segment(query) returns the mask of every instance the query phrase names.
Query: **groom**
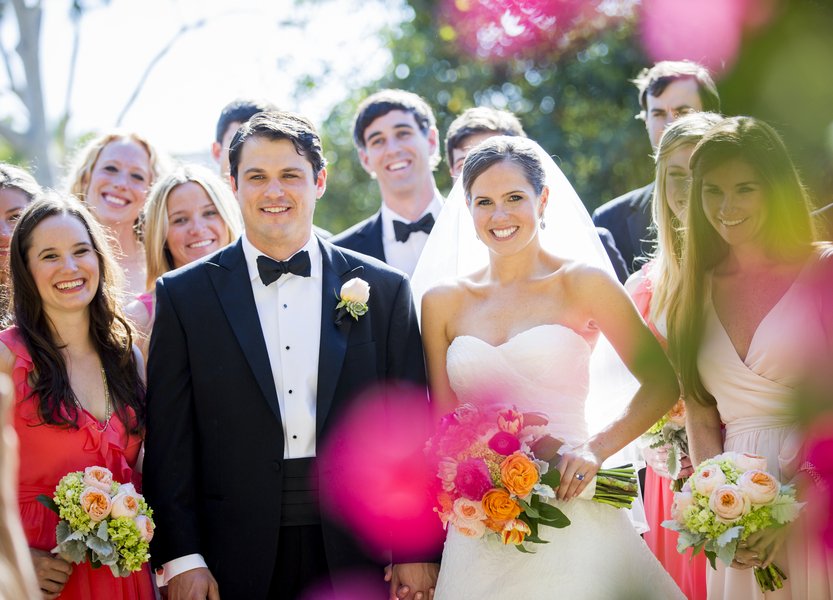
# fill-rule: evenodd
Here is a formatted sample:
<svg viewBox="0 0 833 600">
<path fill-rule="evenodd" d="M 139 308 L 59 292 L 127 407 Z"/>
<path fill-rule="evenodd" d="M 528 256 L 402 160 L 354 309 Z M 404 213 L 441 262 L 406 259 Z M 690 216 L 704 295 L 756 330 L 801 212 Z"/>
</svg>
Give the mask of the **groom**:
<svg viewBox="0 0 833 600">
<path fill-rule="evenodd" d="M 358 393 L 385 380 L 425 385 L 422 349 L 407 279 L 380 262 L 335 247 L 311 234 L 313 211 L 326 186 L 326 171 L 319 136 L 307 119 L 287 112 L 259 113 L 237 131 L 230 145 L 230 178 L 245 220 L 245 233 L 237 242 L 202 261 L 164 277 L 156 284 L 157 311 L 148 364 L 148 414 L 144 478 L 146 495 L 158 526 L 152 545 L 152 562 L 169 590 L 169 598 L 219 598 L 228 599 L 297 598 L 312 582 L 330 587 L 340 574 L 370 570 L 381 579 L 380 563 L 318 509 L 318 475 L 327 471 L 316 456 L 338 417 Z M 357 319 L 337 314 L 337 296 L 345 283 L 357 278 L 369 284 L 368 311 Z M 428 590 L 431 570 L 417 564 L 397 566 L 399 579 L 413 590 Z"/>
</svg>

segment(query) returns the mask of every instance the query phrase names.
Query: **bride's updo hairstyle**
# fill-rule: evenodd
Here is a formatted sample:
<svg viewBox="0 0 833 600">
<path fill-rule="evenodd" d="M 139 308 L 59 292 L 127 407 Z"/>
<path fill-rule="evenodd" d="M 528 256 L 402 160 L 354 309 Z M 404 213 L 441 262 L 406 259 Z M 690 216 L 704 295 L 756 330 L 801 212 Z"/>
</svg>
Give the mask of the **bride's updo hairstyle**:
<svg viewBox="0 0 833 600">
<path fill-rule="evenodd" d="M 755 118 L 740 116 L 725 119 L 708 131 L 697 145 L 691 157 L 692 183 L 686 218 L 685 238 L 682 255 L 680 285 L 669 301 L 669 347 L 672 358 L 679 369 L 686 396 L 707 404 L 713 404 L 714 400 L 703 387 L 698 371 L 697 360 L 704 327 L 703 307 L 706 299 L 706 274 L 727 255 L 729 246 L 707 220 L 702 201 L 704 176 L 726 162 L 737 159 L 749 165 L 755 172 L 762 186 L 766 213 L 762 234 L 767 253 L 773 258 L 786 261 L 800 260 L 812 253 L 816 236 L 810 212 L 810 203 L 797 171 L 781 138 L 771 126 Z"/>
<path fill-rule="evenodd" d="M 526 138 L 511 136 L 494 136 L 477 145 L 467 156 L 464 163 L 462 174 L 463 187 L 467 204 L 471 202 L 471 188 L 475 180 L 492 166 L 501 162 L 507 162 L 515 164 L 522 168 L 526 178 L 535 191 L 536 196 L 540 196 L 545 186 L 546 175 L 533 143 Z"/>
</svg>

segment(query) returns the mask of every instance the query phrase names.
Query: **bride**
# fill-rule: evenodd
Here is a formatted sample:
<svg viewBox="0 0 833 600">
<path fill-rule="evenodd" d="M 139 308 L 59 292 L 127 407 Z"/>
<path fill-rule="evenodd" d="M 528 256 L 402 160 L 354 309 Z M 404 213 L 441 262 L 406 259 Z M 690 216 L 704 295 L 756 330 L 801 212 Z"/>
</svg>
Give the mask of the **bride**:
<svg viewBox="0 0 833 600">
<path fill-rule="evenodd" d="M 495 540 L 465 538 L 451 526 L 445 543 L 435 597 L 439 600 L 522 597 L 528 599 L 678 598 L 682 595 L 633 529 L 626 512 L 579 498 L 603 463 L 637 437 L 666 412 L 679 395 L 676 378 L 655 339 L 640 318 L 625 291 L 601 265 L 603 255 L 586 211 L 555 164 L 533 141 L 515 137 L 493 137 L 472 150 L 465 163 L 461 186 L 454 189 L 431 237 L 413 279 L 416 294 L 443 275 L 457 275 L 432 286 L 422 297 L 422 327 L 432 401 L 442 415 L 454 409 L 458 402 L 475 402 L 497 389 L 514 392 L 506 400 L 524 411 L 539 411 L 549 416 L 549 433 L 572 449 L 550 458 L 563 475 L 555 502 L 572 521 L 565 529 L 540 528 L 540 536 L 550 543 L 535 546 L 535 554 L 524 554 Z M 591 355 L 608 341 L 639 383 L 636 393 L 617 409 L 608 402 L 587 413 L 610 421 L 591 435 L 584 409 L 590 378 Z M 452 215 L 463 206 L 462 192 L 472 219 Z M 474 234 L 489 254 L 478 258 Z M 479 261 L 481 267 L 465 276 L 458 276 Z"/>
</svg>

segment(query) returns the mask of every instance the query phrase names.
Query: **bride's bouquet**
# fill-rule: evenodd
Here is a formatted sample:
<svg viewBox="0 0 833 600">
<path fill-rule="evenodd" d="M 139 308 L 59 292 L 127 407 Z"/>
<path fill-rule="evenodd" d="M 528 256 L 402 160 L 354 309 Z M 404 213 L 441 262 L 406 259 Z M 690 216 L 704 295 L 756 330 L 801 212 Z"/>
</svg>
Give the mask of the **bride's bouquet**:
<svg viewBox="0 0 833 600">
<path fill-rule="evenodd" d="M 68 473 L 60 480 L 52 497 L 41 495 L 37 499 L 61 517 L 56 529 L 57 547 L 53 550 L 70 562 L 78 564 L 88 560 L 95 569 L 107 565 L 115 576 L 125 577 L 140 569 L 150 558 L 148 550 L 155 526 L 152 519 L 152 510 L 131 483 L 121 484 L 113 480 L 112 474 L 108 469 L 98 466 L 91 466 L 82 471 Z"/>
<path fill-rule="evenodd" d="M 663 522 L 661 526 L 679 532 L 678 549 L 681 553 L 692 546 L 694 555 L 703 550 L 714 569 L 716 557 L 726 564 L 731 564 L 739 543 L 746 541 L 752 533 L 780 526 L 795 520 L 804 504 L 796 501 L 794 489 L 777 481 L 766 469 L 767 463 L 765 457 L 744 453 L 726 452 L 699 464 L 681 491 L 675 494 L 671 510 L 672 519 Z M 779 567 L 773 563 L 765 569 L 755 568 L 755 576 L 762 591 L 774 591 L 783 587 L 783 580 L 788 579 Z"/>
<path fill-rule="evenodd" d="M 494 407 L 484 408 L 465 403 L 442 419 L 437 431 L 427 443 L 426 452 L 442 485 L 435 510 L 446 528 L 450 522 L 463 536 L 478 538 L 493 536 L 523 552 L 529 552 L 524 543 L 546 543 L 539 535 L 539 526 L 562 528 L 571 524 L 563 512 L 547 501 L 554 498 L 560 482 L 560 473 L 547 462 L 536 457 L 534 451 L 537 442 L 548 436 L 545 427 L 548 421 L 543 415 L 528 413 L 522 414 L 513 407 Z M 629 507 L 638 493 L 633 468 L 629 464 L 623 468 L 599 471 L 596 479 L 594 500 L 617 507 Z"/>
<path fill-rule="evenodd" d="M 673 481 L 671 486 L 674 491 L 682 490 L 683 481 L 679 479 L 682 458 L 688 454 L 688 440 L 685 426 L 686 412 L 684 400 L 680 398 L 672 409 L 653 425 L 640 438 L 643 445 L 653 449 L 663 448 L 667 449 L 666 462 L 666 467 Z"/>
</svg>

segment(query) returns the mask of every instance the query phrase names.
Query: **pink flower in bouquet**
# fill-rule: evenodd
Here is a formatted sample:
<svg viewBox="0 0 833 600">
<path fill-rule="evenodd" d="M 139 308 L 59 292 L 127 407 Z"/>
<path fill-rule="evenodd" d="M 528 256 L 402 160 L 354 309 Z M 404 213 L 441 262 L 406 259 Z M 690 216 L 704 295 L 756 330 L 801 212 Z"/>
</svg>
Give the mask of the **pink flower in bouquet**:
<svg viewBox="0 0 833 600">
<path fill-rule="evenodd" d="M 516 436 L 505 431 L 499 431 L 494 434 L 488 443 L 490 449 L 503 456 L 508 456 L 516 452 L 520 449 L 520 442 Z"/>
<path fill-rule="evenodd" d="M 453 435 L 444 435 L 438 444 L 436 455 L 442 457 L 454 457 L 458 456 L 470 447 L 474 443 L 476 442 L 479 436 L 475 430 L 469 426 L 458 426 Z"/>
<path fill-rule="evenodd" d="M 444 491 L 449 492 L 454 490 L 454 484 L 457 474 L 457 461 L 451 458 L 444 458 L 439 461 L 437 477 L 441 480 L 443 489 Z"/>
<path fill-rule="evenodd" d="M 726 523 L 732 523 L 744 515 L 749 511 L 751 504 L 749 499 L 737 486 L 730 484 L 726 484 L 718 487 L 713 491 L 709 499 L 709 506 L 719 521 Z"/>
<path fill-rule="evenodd" d="M 457 467 L 457 474 L 454 481 L 455 486 L 462 496 L 474 500 L 481 500 L 486 492 L 492 488 L 492 483 L 489 470 L 484 460 L 477 458 L 475 459 L 467 459 L 459 463 Z"/>
<path fill-rule="evenodd" d="M 480 413 L 477 407 L 470 403 L 466 403 L 459 405 L 455 411 L 456 419 L 460 424 L 476 424 L 476 423 L 480 417 Z"/>
<path fill-rule="evenodd" d="M 464 536 L 478 539 L 484 536 L 486 532 L 486 527 L 483 521 L 462 519 L 458 518 L 454 520 L 454 526 L 457 528 L 458 532 Z"/>
<path fill-rule="evenodd" d="M 95 466 L 85 468 L 83 479 L 82 479 L 85 486 L 92 487 L 107 493 L 110 493 L 113 480 L 112 472 L 104 467 Z"/>
<path fill-rule="evenodd" d="M 726 477 L 719 465 L 715 464 L 710 464 L 695 472 L 692 476 L 692 484 L 695 490 L 703 495 L 709 496 L 714 489 L 726 482 Z"/>
<path fill-rule="evenodd" d="M 681 397 L 677 402 L 668 412 L 668 418 L 670 422 L 680 427 L 684 427 L 686 423 L 686 410 L 684 401 Z"/>
<path fill-rule="evenodd" d="M 517 435 L 523 426 L 523 415 L 512 408 L 509 408 L 498 412 L 497 420 L 499 429 L 503 432 L 515 435 Z"/>
<path fill-rule="evenodd" d="M 743 473 L 738 480 L 737 484 L 739 489 L 748 496 L 753 505 L 765 505 L 774 501 L 780 490 L 780 483 L 770 474 L 761 470 L 750 470 Z"/>
<path fill-rule="evenodd" d="M 670 516 L 677 521 L 684 524 L 684 512 L 694 502 L 693 495 L 690 491 L 675 492 L 673 500 L 670 510 Z"/>
<path fill-rule="evenodd" d="M 85 488 L 80 497 L 80 502 L 83 509 L 93 522 L 98 522 L 103 520 L 110 514 L 111 508 L 111 499 L 108 494 L 94 487 L 90 486 Z"/>
<path fill-rule="evenodd" d="M 140 535 L 145 541 L 149 542 L 152 540 L 154 533 L 154 524 L 149 518 L 143 515 L 138 515 L 134 518 L 134 522 L 138 530 Z"/>
<path fill-rule="evenodd" d="M 523 521 L 517 519 L 508 522 L 504 527 L 501 533 L 501 537 L 504 544 L 512 544 L 517 545 L 523 543 L 526 536 L 531 534 L 531 530 L 527 524 Z"/>
<path fill-rule="evenodd" d="M 114 518 L 123 517 L 133 518 L 137 516 L 139 511 L 139 502 L 137 496 L 128 492 L 121 492 L 112 498 L 111 507 L 111 514 Z"/>
<path fill-rule="evenodd" d="M 766 471 L 768 466 L 766 457 L 762 456 L 743 452 L 745 453 L 737 453 L 734 458 L 734 461 L 738 468 L 743 471 L 755 470 L 760 471 Z"/>
<path fill-rule="evenodd" d="M 466 498 L 460 497 L 454 501 L 453 508 L 453 512 L 457 518 L 470 521 L 472 520 L 481 521 L 487 517 L 481 501 L 470 500 Z"/>
</svg>

